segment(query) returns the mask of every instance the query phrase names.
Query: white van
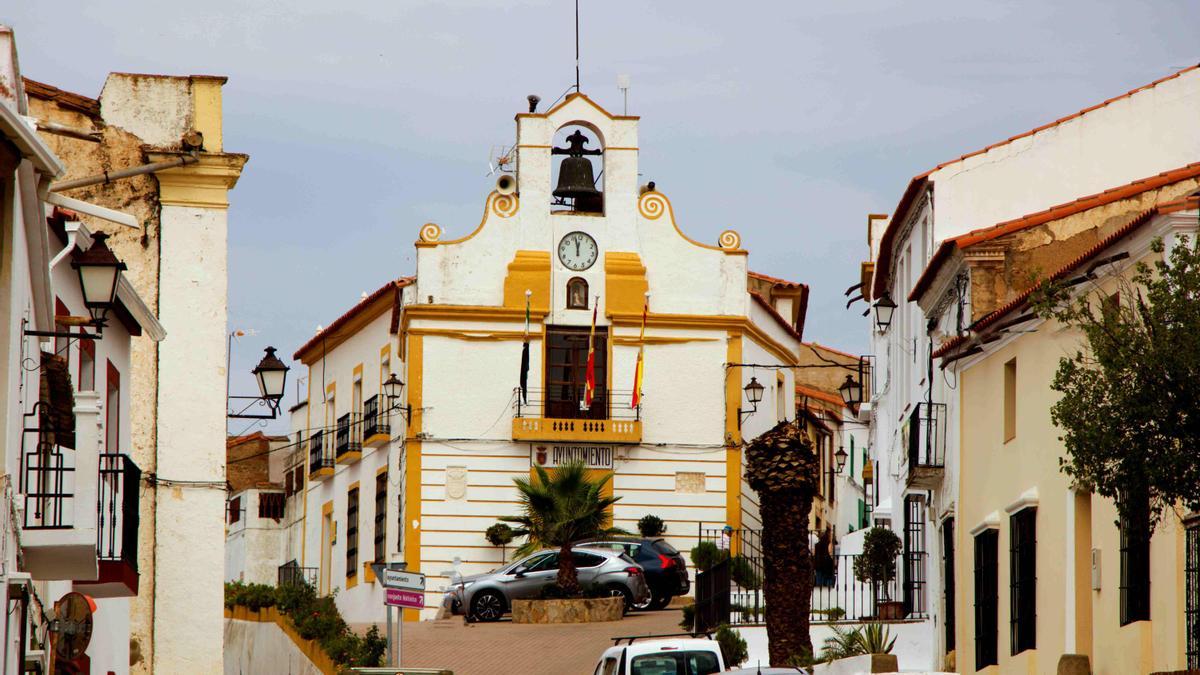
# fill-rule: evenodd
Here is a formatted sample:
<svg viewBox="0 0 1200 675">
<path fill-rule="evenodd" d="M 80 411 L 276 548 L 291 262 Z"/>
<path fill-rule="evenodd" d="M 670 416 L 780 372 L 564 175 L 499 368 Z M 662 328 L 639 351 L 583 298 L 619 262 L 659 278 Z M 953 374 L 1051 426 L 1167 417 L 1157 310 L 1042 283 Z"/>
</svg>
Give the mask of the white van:
<svg viewBox="0 0 1200 675">
<path fill-rule="evenodd" d="M 636 637 L 614 639 L 618 643 L 604 652 L 596 666 L 593 675 L 708 675 L 726 670 L 717 641 L 703 638 L 649 639 L 639 642 Z M 628 640 L 627 644 L 622 645 L 621 640 Z"/>
</svg>

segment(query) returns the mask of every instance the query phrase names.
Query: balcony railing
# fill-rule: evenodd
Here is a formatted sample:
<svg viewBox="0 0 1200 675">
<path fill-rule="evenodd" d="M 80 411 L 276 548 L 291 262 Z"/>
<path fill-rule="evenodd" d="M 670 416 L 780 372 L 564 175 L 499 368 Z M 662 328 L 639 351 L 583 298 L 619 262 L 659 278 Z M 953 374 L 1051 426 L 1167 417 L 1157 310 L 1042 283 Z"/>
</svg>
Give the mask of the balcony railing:
<svg viewBox="0 0 1200 675">
<path fill-rule="evenodd" d="M 940 485 L 944 472 L 947 416 L 946 404 L 921 402 L 913 410 L 906 425 L 908 470 L 907 485 L 914 488 L 925 489 L 935 489 Z"/>
<path fill-rule="evenodd" d="M 377 395 L 369 398 L 364 402 L 363 421 L 363 445 L 367 447 L 377 447 L 388 442 L 391 432 L 388 417 L 381 409 L 382 398 Z"/>
<path fill-rule="evenodd" d="M 277 587 L 282 587 L 306 584 L 315 588 L 318 580 L 319 568 L 315 567 L 301 567 L 296 560 L 292 560 L 278 567 Z"/>
<path fill-rule="evenodd" d="M 338 418 L 337 423 L 335 441 L 335 451 L 337 462 L 342 463 L 356 460 L 361 457 L 362 447 L 362 415 L 358 413 L 347 413 Z"/>
<path fill-rule="evenodd" d="M 309 452 L 309 479 L 319 479 L 333 475 L 335 462 L 331 450 L 325 440 L 325 435 L 323 431 L 317 430 L 308 438 Z"/>
<path fill-rule="evenodd" d="M 24 496 L 24 529 L 69 529 L 73 527 L 75 470 L 75 451 L 61 447 L 53 442 L 53 428 L 44 402 L 38 402 L 31 413 L 25 415 L 25 426 L 22 438 L 22 467 L 19 490 Z"/>
<path fill-rule="evenodd" d="M 548 400 L 543 390 L 530 389 L 527 401 L 517 398 L 512 426 L 513 439 L 521 441 L 567 441 L 609 443 L 639 443 L 642 437 L 641 406 L 632 407 L 632 391 L 620 391 L 600 392 L 591 409 L 585 410 L 568 397 Z"/>
<path fill-rule="evenodd" d="M 140 498 L 141 470 L 127 455 L 113 453 L 99 454 L 98 526 L 97 543 L 98 577 L 95 582 L 75 582 L 87 589 L 87 593 L 95 597 L 134 597 L 138 591 L 138 542 L 140 518 Z"/>
</svg>

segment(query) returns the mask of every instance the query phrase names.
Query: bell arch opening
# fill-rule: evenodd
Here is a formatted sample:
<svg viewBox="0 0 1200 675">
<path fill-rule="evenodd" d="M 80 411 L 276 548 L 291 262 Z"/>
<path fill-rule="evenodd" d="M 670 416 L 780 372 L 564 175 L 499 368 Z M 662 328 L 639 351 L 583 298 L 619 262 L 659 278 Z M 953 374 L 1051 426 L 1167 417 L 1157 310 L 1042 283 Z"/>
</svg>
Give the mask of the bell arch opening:
<svg viewBox="0 0 1200 675">
<path fill-rule="evenodd" d="M 604 210 L 603 174 L 604 170 L 604 145 L 600 134 L 589 125 L 576 122 L 561 126 L 553 137 L 551 155 L 556 159 L 552 162 L 551 173 L 552 184 L 551 211 L 557 213 L 602 214 Z"/>
</svg>

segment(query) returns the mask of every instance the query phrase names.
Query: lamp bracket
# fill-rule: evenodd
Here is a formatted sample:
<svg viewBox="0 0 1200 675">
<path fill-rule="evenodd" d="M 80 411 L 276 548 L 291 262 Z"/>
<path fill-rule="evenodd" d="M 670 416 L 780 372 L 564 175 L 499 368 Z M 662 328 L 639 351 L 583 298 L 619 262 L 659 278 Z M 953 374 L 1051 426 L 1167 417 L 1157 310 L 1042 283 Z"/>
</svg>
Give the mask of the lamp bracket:
<svg viewBox="0 0 1200 675">
<path fill-rule="evenodd" d="M 278 401 L 268 398 L 249 396 L 241 396 L 231 395 L 226 398 L 231 401 L 234 400 L 246 400 L 250 401 L 246 406 L 239 411 L 235 412 L 231 409 L 227 409 L 227 418 L 234 419 L 267 419 L 272 420 L 277 418 L 280 409 Z M 246 411 L 256 405 L 265 406 L 270 410 L 270 414 L 248 413 Z"/>
</svg>

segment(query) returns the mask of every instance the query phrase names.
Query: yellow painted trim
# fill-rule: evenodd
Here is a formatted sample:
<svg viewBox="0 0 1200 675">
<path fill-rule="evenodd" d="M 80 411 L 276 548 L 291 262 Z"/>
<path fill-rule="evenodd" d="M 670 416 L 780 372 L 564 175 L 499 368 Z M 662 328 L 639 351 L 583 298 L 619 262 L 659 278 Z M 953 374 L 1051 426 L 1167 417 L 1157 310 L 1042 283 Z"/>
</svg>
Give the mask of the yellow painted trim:
<svg viewBox="0 0 1200 675">
<path fill-rule="evenodd" d="M 547 118 L 553 115 L 572 101 L 578 98 L 589 104 L 596 110 L 611 120 L 629 120 L 631 121 L 641 119 L 637 116 L 631 116 L 625 115 L 619 116 L 613 115 L 586 95 L 581 92 L 574 92 L 567 95 L 564 100 L 544 113 L 521 113 L 517 115 L 518 119 L 524 117 L 539 118 Z"/>
<path fill-rule="evenodd" d="M 519 149 L 550 149 L 553 147 L 550 145 L 528 144 L 518 144 L 517 147 Z"/>
<path fill-rule="evenodd" d="M 486 198 L 484 212 L 479 224 L 471 233 L 456 239 L 441 241 L 442 228 L 434 223 L 426 223 L 419 232 L 419 239 L 413 244 L 419 248 L 462 243 L 476 236 L 481 232 L 491 215 L 504 219 L 513 216 L 519 209 L 519 197 L 515 194 L 505 196 L 493 190 Z"/>
<path fill-rule="evenodd" d="M 363 373 L 363 364 L 360 362 L 353 368 L 352 373 L 352 380 L 361 380 Z"/>
<path fill-rule="evenodd" d="M 605 151 L 637 151 L 640 149 L 638 147 L 616 146 L 610 146 L 605 148 Z"/>
<path fill-rule="evenodd" d="M 322 537 L 321 542 L 322 549 L 321 554 L 328 543 L 330 554 L 328 563 L 329 569 L 323 569 L 325 561 L 322 554 L 318 560 L 318 591 L 328 593 L 332 590 L 333 584 L 332 565 L 337 532 L 336 523 L 336 517 L 333 511 L 333 500 L 328 500 L 322 505 L 321 532 Z M 324 527 L 326 517 L 328 517 L 330 526 L 327 533 Z M 327 585 L 323 590 L 321 586 L 321 580 L 327 578 Z"/>
<path fill-rule="evenodd" d="M 289 618 L 279 613 L 275 607 L 262 608 L 256 611 L 240 605 L 232 609 L 224 608 L 224 619 L 247 621 L 262 623 L 275 623 L 296 646 L 323 675 L 335 675 L 340 672 L 338 667 L 320 646 L 317 641 L 302 638 Z"/>
<path fill-rule="evenodd" d="M 638 420 L 615 420 L 565 419 L 534 417 L 521 417 L 512 419 L 512 436 L 514 441 L 573 441 L 607 443 L 640 443 L 642 435 L 642 422 Z"/>
<path fill-rule="evenodd" d="M 362 451 L 347 451 L 337 455 L 335 460 L 337 464 L 350 465 L 355 463 L 361 459 L 362 455 Z"/>
<path fill-rule="evenodd" d="M 610 336 L 610 340 L 615 344 L 620 345 L 638 346 L 642 344 L 651 345 L 682 344 L 696 342 L 710 342 L 717 341 L 719 338 L 707 337 L 689 337 L 667 336 L 651 336 L 647 335 L 642 340 L 635 336 Z"/>
<path fill-rule="evenodd" d="M 637 253 L 627 252 L 610 252 L 604 254 L 605 288 L 606 295 L 605 304 L 607 314 L 632 313 L 639 315 L 639 319 L 645 305 L 647 293 L 649 289 L 646 277 L 646 269 Z"/>
<path fill-rule="evenodd" d="M 374 561 L 363 561 L 362 564 L 364 583 L 369 583 L 373 584 L 377 581 L 371 566 Z"/>
<path fill-rule="evenodd" d="M 646 319 L 648 327 L 681 328 L 700 328 L 727 331 L 737 331 L 746 333 L 758 344 L 784 363 L 791 365 L 798 364 L 798 357 L 785 346 L 774 339 L 748 317 L 739 315 L 709 315 L 663 314 L 650 313 Z M 609 313 L 611 324 L 618 326 L 639 326 L 642 320 L 640 308 L 638 314 L 624 313 Z"/>
<path fill-rule="evenodd" d="M 406 328 L 412 320 L 448 320 L 471 321 L 487 321 L 524 323 L 523 288 L 521 292 L 522 301 L 519 309 L 505 307 L 461 305 L 417 304 L 405 306 L 403 310 L 402 325 Z M 543 321 L 548 313 L 531 311 L 531 321 Z"/>
<path fill-rule="evenodd" d="M 222 153 L 223 147 L 222 87 L 226 80 L 222 77 L 188 77 L 191 90 L 192 118 L 192 128 L 202 133 L 204 150 L 211 153 Z"/>
<path fill-rule="evenodd" d="M 196 163 L 159 171 L 154 174 L 159 182 L 159 198 L 162 205 L 217 209 L 228 209 L 228 191 L 235 186 L 248 159 L 246 154 L 202 153 Z M 184 156 L 181 152 L 151 152 L 147 154 L 149 162 L 157 162 L 171 160 Z"/>
<path fill-rule="evenodd" d="M 722 234 L 720 241 L 729 247 L 704 244 L 689 237 L 681 230 L 677 223 L 670 200 L 663 194 L 657 191 L 647 191 L 640 196 L 638 204 L 639 212 L 644 219 L 651 220 L 657 220 L 666 214 L 678 235 L 686 241 L 698 247 L 724 253 L 728 255 L 748 255 L 748 251 L 740 247 L 740 238 L 735 231 L 729 230 Z"/>
<path fill-rule="evenodd" d="M 334 475 L 334 469 L 331 467 L 325 467 L 309 473 L 309 480 L 316 481 L 323 480 Z"/>
<path fill-rule="evenodd" d="M 363 439 L 363 448 L 374 448 L 383 446 L 390 441 L 390 437 L 388 434 L 378 433 Z"/>
<path fill-rule="evenodd" d="M 741 367 L 731 367 L 726 369 L 725 435 L 726 439 L 726 523 L 735 529 L 741 528 L 741 512 L 742 438 L 739 426 L 739 417 L 738 410 L 741 399 L 742 388 L 741 383 L 742 376 Z M 731 332 L 727 339 L 727 363 L 741 363 L 743 354 L 742 334 Z"/>
<path fill-rule="evenodd" d="M 405 445 L 405 511 L 403 515 L 404 529 L 404 557 L 408 571 L 421 571 L 421 557 L 420 530 L 413 526 L 413 522 L 419 522 L 422 515 L 421 490 L 421 441 L 417 439 L 422 430 L 423 382 L 423 336 L 409 334 L 407 350 L 408 388 L 407 402 L 411 407 L 412 413 Z M 405 609 L 403 613 L 403 621 L 415 621 L 419 619 L 419 610 Z"/>
<path fill-rule="evenodd" d="M 467 341 L 522 341 L 527 337 L 523 331 L 479 331 L 455 329 L 429 328 L 414 328 L 409 331 L 410 334 L 436 336 Z M 531 340 L 539 340 L 543 337 L 538 333 L 531 333 L 527 336 Z"/>
<path fill-rule="evenodd" d="M 551 299 L 551 256 L 550 251 L 518 250 L 508 265 L 503 288 L 503 306 L 520 312 L 523 321 L 526 304 L 526 289 L 533 293 L 529 298 L 532 316 L 533 312 L 544 313 L 549 311 Z"/>
</svg>

